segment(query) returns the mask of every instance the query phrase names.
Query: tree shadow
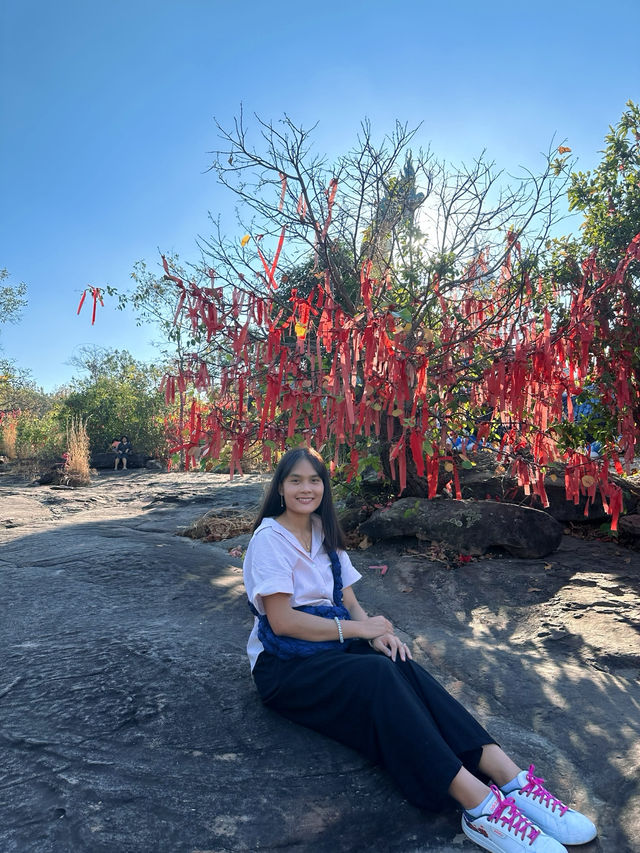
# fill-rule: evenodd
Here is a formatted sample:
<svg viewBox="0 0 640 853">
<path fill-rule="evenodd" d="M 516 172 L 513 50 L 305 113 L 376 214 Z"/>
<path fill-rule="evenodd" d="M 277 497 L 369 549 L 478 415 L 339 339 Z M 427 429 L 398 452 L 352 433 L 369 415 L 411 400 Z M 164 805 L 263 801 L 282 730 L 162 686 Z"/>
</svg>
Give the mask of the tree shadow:
<svg viewBox="0 0 640 853">
<path fill-rule="evenodd" d="M 533 761 L 554 792 L 595 818 L 600 830 L 599 839 L 581 850 L 633 851 L 638 829 L 638 745 L 640 741 L 640 647 L 638 643 L 640 558 L 609 543 L 576 541 L 567 537 L 558 552 L 545 560 L 485 559 L 452 570 L 413 556 L 405 557 L 397 546 L 381 545 L 357 559 L 359 565 L 389 563 L 385 578 L 367 570 L 361 596 L 370 611 L 385 613 L 414 640 L 414 656 L 436 675 L 476 715 L 523 767 Z"/>
<path fill-rule="evenodd" d="M 158 510 L 115 520 L 66 522 L 55 529 L 25 533 L 4 543 L 0 558 L 6 617 L 0 623 L 0 698 L 4 712 L 0 732 L 6 758 L 1 784 L 11 793 L 0 808 L 0 839 L 6 851 L 158 851 L 287 849 L 408 851 L 457 849 L 460 831 L 458 814 L 425 815 L 406 803 L 385 774 L 348 749 L 290 723 L 263 709 L 253 687 L 244 650 L 252 622 L 242 582 L 241 559 L 230 557 L 224 544 L 207 545 L 162 531 L 174 516 Z M 484 560 L 452 571 L 402 555 L 397 545 L 352 555 L 365 575 L 357 593 L 369 611 L 385 612 L 414 642 L 415 655 L 459 697 L 525 767 L 533 756 L 554 790 L 598 819 L 600 839 L 582 850 L 633 850 L 637 767 L 631 764 L 639 741 L 639 689 L 631 674 L 637 664 L 637 648 L 622 659 L 614 644 L 594 643 L 587 632 L 556 636 L 558 621 L 572 619 L 566 588 L 595 589 L 591 607 L 585 598 L 580 624 L 617 600 L 623 627 L 635 624 L 627 589 L 637 598 L 640 556 L 628 564 L 615 564 L 615 546 L 580 542 L 553 555 L 551 570 L 540 561 Z M 365 566 L 386 561 L 391 568 L 384 577 Z"/>
</svg>

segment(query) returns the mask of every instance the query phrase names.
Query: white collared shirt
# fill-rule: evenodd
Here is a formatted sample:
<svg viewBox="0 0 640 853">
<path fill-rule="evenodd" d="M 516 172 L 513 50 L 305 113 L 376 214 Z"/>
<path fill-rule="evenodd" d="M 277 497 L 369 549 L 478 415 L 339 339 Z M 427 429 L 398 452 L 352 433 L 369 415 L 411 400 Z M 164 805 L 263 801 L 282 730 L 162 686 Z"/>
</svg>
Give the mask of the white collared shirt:
<svg viewBox="0 0 640 853">
<path fill-rule="evenodd" d="M 276 518 L 265 518 L 251 538 L 243 563 L 244 582 L 248 597 L 260 614 L 265 612 L 261 597 L 277 593 L 288 593 L 291 597 L 291 606 L 296 607 L 304 605 L 333 604 L 333 577 L 330 560 L 323 544 L 321 519 L 316 515 L 312 515 L 312 545 L 310 555 L 293 534 L 278 522 Z M 343 588 L 350 586 L 362 577 L 353 566 L 346 552 L 339 550 Z M 258 637 L 258 619 L 254 618 L 254 627 L 247 643 L 247 650 L 252 670 L 263 647 Z"/>
</svg>

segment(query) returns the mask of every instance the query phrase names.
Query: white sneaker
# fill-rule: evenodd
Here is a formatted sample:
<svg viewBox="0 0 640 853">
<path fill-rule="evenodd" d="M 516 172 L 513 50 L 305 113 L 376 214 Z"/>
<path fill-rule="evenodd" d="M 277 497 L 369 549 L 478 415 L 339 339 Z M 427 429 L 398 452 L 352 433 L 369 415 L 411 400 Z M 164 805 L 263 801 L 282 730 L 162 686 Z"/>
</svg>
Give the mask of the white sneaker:
<svg viewBox="0 0 640 853">
<path fill-rule="evenodd" d="M 462 816 L 462 831 L 468 838 L 484 849 L 496 853 L 552 853 L 566 853 L 565 847 L 557 841 L 547 835 L 521 812 L 511 797 L 504 797 L 496 786 L 490 786 L 494 797 L 487 806 L 485 812 L 479 817 L 473 817 L 465 810 Z"/>
<path fill-rule="evenodd" d="M 544 780 L 534 776 L 535 766 L 531 765 L 528 771 L 521 771 L 517 778 L 519 789 L 504 794 L 514 800 L 519 809 L 548 835 L 564 844 L 579 845 L 591 841 L 597 835 L 597 830 L 593 822 L 584 815 L 566 806 L 544 787 Z"/>
</svg>

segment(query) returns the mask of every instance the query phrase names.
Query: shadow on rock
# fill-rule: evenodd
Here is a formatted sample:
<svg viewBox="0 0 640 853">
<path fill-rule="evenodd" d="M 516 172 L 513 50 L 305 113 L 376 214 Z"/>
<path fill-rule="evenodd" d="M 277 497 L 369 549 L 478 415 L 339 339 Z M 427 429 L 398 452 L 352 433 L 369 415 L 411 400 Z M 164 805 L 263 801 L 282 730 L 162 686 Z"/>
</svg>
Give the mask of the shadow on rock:
<svg viewBox="0 0 640 853">
<path fill-rule="evenodd" d="M 409 806 L 382 772 L 348 749 L 263 710 L 253 687 L 244 650 L 252 619 L 246 604 L 239 559 L 228 555 L 228 543 L 206 544 L 171 534 L 185 519 L 185 507 L 170 507 L 110 520 L 73 522 L 18 537 L 13 529 L 0 554 L 5 616 L 0 624 L 0 695 L 2 702 L 3 787 L 7 793 L 0 808 L 0 847 L 4 853 L 114 853 L 192 853 L 196 850 L 384 851 L 454 851 L 462 843 L 457 812 L 429 815 Z M 369 612 L 384 612 L 413 643 L 415 656 L 448 686 L 526 767 L 531 759 L 553 788 L 597 819 L 602 835 L 593 849 L 628 853 L 638 835 L 637 748 L 640 732 L 637 646 L 625 645 L 637 621 L 639 556 L 621 565 L 612 546 L 564 540 L 551 565 L 540 560 L 488 559 L 451 571 L 386 544 L 352 555 L 364 576 L 358 594 Z M 383 562 L 390 567 L 384 576 L 368 565 Z M 228 502 L 221 488 L 215 501 Z M 193 520 L 203 511 L 194 505 Z"/>
</svg>

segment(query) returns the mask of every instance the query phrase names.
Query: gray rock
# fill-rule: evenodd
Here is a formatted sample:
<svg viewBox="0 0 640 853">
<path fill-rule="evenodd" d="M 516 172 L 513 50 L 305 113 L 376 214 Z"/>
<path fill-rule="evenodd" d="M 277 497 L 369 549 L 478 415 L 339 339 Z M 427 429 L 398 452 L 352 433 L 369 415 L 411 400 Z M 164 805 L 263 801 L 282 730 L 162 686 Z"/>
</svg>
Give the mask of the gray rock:
<svg viewBox="0 0 640 853">
<path fill-rule="evenodd" d="M 621 533 L 624 533 L 632 537 L 636 538 L 640 537 L 640 514 L 631 514 L 620 518 L 619 523 L 619 528 Z"/>
<path fill-rule="evenodd" d="M 240 853 L 254 850 L 294 853 L 451 853 L 466 849 L 456 809 L 435 816 L 408 806 L 385 774 L 348 749 L 286 721 L 262 708 L 250 677 L 244 649 L 252 621 L 242 583 L 241 560 L 228 554 L 232 543 L 246 545 L 247 535 L 209 545 L 172 534 L 201 515 L 204 503 L 247 509 L 261 500 L 263 479 L 194 472 L 187 474 L 134 471 L 124 478 L 105 471 L 85 489 L 51 492 L 1 478 L 0 516 L 25 522 L 22 527 L 0 528 L 0 700 L 2 704 L 0 783 L 0 852 L 5 853 Z M 451 570 L 420 555 L 406 555 L 397 542 L 382 542 L 350 556 L 363 576 L 356 591 L 366 610 L 389 617 L 420 661 L 479 718 L 523 767 L 534 761 L 551 788 L 597 821 L 601 840 L 580 848 L 580 853 L 632 853 L 640 836 L 639 744 L 640 668 L 636 628 L 640 618 L 640 553 L 621 554 L 614 544 L 564 538 L 552 560 L 482 559 Z M 180 496 L 176 504 L 160 500 L 161 496 Z"/>
<path fill-rule="evenodd" d="M 559 463 L 554 464 L 544 477 L 544 485 L 549 503 L 549 507 L 544 507 L 537 496 L 525 495 L 523 488 L 517 484 L 516 479 L 507 475 L 503 466 L 498 466 L 495 452 L 484 450 L 469 454 L 474 464 L 471 468 L 458 467 L 462 499 L 490 500 L 495 499 L 542 510 L 560 522 L 606 521 L 611 518 L 604 509 L 598 489 L 595 498 L 589 505 L 588 515 L 584 516 L 588 496 L 581 495 L 577 504 L 567 499 L 564 481 L 564 466 Z M 622 478 L 611 471 L 610 478 L 622 491 L 624 512 L 629 513 L 634 512 L 640 500 L 640 485 L 631 478 Z M 441 472 L 439 480 L 439 490 L 452 477 Z"/>
<path fill-rule="evenodd" d="M 443 542 L 465 555 L 480 555 L 501 547 L 516 557 L 530 558 L 547 556 L 559 547 L 563 531 L 561 525 L 548 514 L 521 506 L 493 501 L 456 501 L 439 498 L 432 500 L 416 498 L 404 498 L 397 501 L 388 509 L 376 512 L 358 528 L 361 532 L 374 540 L 411 535 L 434 541 Z"/>
<path fill-rule="evenodd" d="M 148 459 L 144 467 L 148 470 L 159 471 L 167 471 L 167 465 L 160 460 L 156 459 Z"/>
<path fill-rule="evenodd" d="M 104 452 L 98 452 L 91 455 L 91 468 L 102 469 L 114 468 L 116 457 L 114 452 L 108 451 Z M 127 468 L 135 469 L 140 468 L 145 468 L 146 464 L 151 457 L 147 454 L 134 452 L 127 455 Z M 122 467 L 120 462 L 119 468 Z"/>
</svg>

